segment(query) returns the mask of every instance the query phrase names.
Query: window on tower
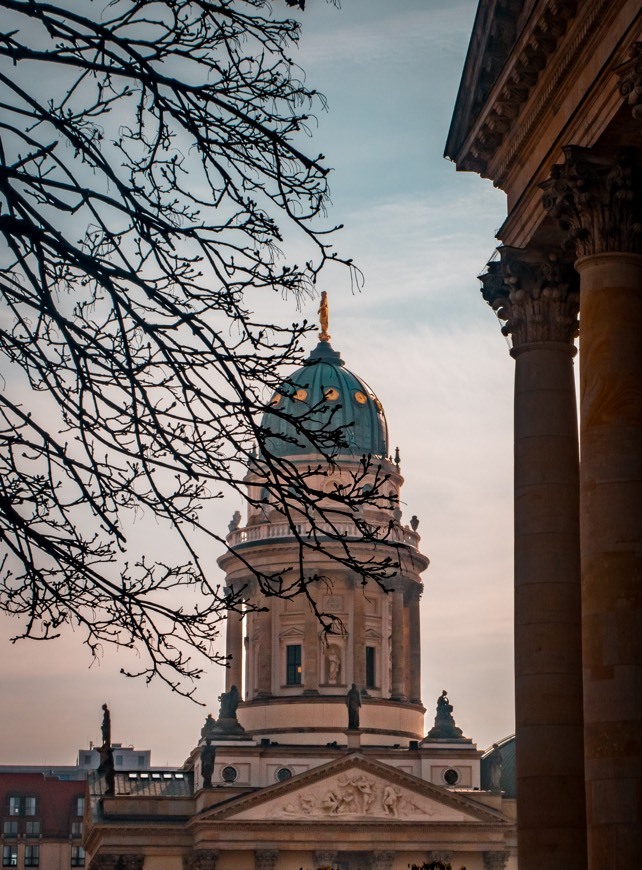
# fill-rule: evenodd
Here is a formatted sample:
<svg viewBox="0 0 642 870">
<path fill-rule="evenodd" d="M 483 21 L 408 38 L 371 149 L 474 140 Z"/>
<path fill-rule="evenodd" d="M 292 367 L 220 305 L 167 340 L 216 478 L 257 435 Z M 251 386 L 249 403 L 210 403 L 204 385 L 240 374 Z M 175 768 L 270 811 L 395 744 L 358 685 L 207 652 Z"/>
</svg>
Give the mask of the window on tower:
<svg viewBox="0 0 642 870">
<path fill-rule="evenodd" d="M 302 648 L 300 644 L 292 644 L 286 646 L 286 685 L 300 685 L 302 681 L 301 652 Z"/>
<path fill-rule="evenodd" d="M 366 688 L 376 688 L 376 651 L 374 646 L 366 646 Z"/>
</svg>

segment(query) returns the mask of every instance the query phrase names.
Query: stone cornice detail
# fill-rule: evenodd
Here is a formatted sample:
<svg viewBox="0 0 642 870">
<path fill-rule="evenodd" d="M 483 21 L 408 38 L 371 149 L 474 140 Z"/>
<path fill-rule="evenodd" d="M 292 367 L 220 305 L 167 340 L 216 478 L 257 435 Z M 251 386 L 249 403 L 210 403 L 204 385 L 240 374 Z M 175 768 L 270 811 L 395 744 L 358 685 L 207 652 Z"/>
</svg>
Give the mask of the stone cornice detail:
<svg viewBox="0 0 642 870">
<path fill-rule="evenodd" d="M 598 155 L 591 149 L 575 146 L 564 147 L 565 163 L 553 166 L 550 178 L 540 186 L 544 193 L 543 206 L 568 235 L 568 241 L 578 258 L 603 253 L 640 253 L 642 249 L 642 167 L 631 152 L 623 152 L 615 158 Z"/>
<path fill-rule="evenodd" d="M 631 107 L 633 116 L 637 121 L 642 121 L 642 42 L 637 42 L 632 45 L 629 59 L 614 70 L 619 80 L 619 91 L 626 104 Z"/>
<path fill-rule="evenodd" d="M 577 0 L 549 0 L 544 3 L 519 37 L 512 50 L 513 59 L 506 63 L 508 56 L 502 60 L 506 68 L 489 91 L 479 91 L 483 99 L 477 103 L 477 112 L 483 112 L 478 122 L 479 128 L 457 168 L 476 171 L 486 178 L 488 162 L 496 154 L 535 87 L 543 70 L 556 49 L 577 9 Z M 521 140 L 530 130 L 532 123 L 520 124 Z M 558 79 L 566 72 L 567 64 L 558 71 Z M 609 0 L 601 0 L 595 5 L 600 6 Z M 550 95 L 547 88 L 546 103 Z M 449 154 L 455 160 L 457 155 Z"/>
<path fill-rule="evenodd" d="M 522 153 L 523 143 L 528 139 L 543 117 L 552 100 L 559 91 L 563 80 L 576 63 L 589 40 L 597 29 L 602 12 L 612 0 L 597 0 L 588 6 L 586 16 L 582 25 L 560 58 L 554 69 L 554 73 L 546 87 L 540 94 L 535 105 L 522 121 L 511 137 L 510 147 L 503 160 L 494 173 L 493 182 L 495 186 L 501 188 L 514 164 Z"/>
<path fill-rule="evenodd" d="M 578 329 L 578 313 L 579 307 L 578 276 L 569 263 L 542 252 L 504 246 L 499 248 L 500 260 L 489 263 L 487 272 L 480 277 L 483 297 L 504 323 L 501 334 L 510 335 L 514 351 L 532 343 L 550 342 L 563 343 L 571 346 Z"/>
</svg>

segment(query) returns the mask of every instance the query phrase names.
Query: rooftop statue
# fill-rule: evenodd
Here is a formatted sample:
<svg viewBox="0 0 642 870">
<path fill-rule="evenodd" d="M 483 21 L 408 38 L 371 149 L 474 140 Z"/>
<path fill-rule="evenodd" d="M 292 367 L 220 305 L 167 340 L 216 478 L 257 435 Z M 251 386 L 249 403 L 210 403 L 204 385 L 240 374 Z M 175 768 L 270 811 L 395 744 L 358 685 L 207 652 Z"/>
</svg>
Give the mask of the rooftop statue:
<svg viewBox="0 0 642 870">
<path fill-rule="evenodd" d="M 460 739 L 464 736 L 462 730 L 456 726 L 452 713 L 453 707 L 450 703 L 448 698 L 447 691 L 443 690 L 437 701 L 437 707 L 434 725 L 427 735 L 428 739 Z"/>
<path fill-rule="evenodd" d="M 107 748 L 111 746 L 111 720 L 109 708 L 106 703 L 102 705 L 103 717 L 101 728 L 102 736 L 102 744 L 103 748 Z"/>
<path fill-rule="evenodd" d="M 332 336 L 328 333 L 329 321 L 329 313 L 327 293 L 326 291 L 322 291 L 321 295 L 320 306 L 318 310 L 320 328 L 319 337 L 320 341 L 324 342 L 328 342 Z"/>
</svg>

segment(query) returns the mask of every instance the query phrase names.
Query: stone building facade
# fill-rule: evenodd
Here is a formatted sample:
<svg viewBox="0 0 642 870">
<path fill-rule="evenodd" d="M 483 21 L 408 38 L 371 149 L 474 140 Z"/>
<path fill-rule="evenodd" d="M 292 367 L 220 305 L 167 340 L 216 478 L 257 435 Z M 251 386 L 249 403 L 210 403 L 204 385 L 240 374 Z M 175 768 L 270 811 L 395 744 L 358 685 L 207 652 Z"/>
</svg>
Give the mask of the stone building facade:
<svg viewBox="0 0 642 870">
<path fill-rule="evenodd" d="M 518 826 L 520 868 L 628 868 L 639 865 L 642 829 L 642 387 L 642 8 L 639 0 L 480 0 L 445 152 L 460 170 L 477 172 L 507 193 L 508 216 L 496 235 L 502 245 L 481 276 L 483 297 L 492 306 L 511 341 L 515 368 L 515 663 Z M 579 328 L 579 440 L 573 367 Z"/>
<path fill-rule="evenodd" d="M 419 607 L 423 587 L 420 575 L 428 566 L 414 522 L 403 524 L 398 497 L 403 483 L 398 454 L 391 458 L 384 410 L 371 388 L 345 366 L 325 330 L 308 359 L 275 394 L 271 407 L 289 412 L 283 417 L 269 410 L 262 424 L 271 431 L 270 455 L 293 465 L 320 493 L 316 530 L 321 546 L 305 547 L 304 574 L 316 578 L 308 588 L 313 607 L 303 594 L 282 598 L 265 595 L 266 578 L 300 565 L 299 538 L 313 535 L 308 517 L 297 515 L 294 496 L 290 523 L 285 522 L 256 466 L 248 469 L 249 510 L 246 517 L 234 516 L 228 537 L 229 551 L 219 559 L 231 602 L 243 598 L 259 608 L 229 608 L 226 631 L 230 662 L 218 717 L 209 716 L 182 772 L 115 772 L 111 784 L 101 775 L 89 780 L 90 797 L 85 842 L 91 870 L 130 868 L 138 870 L 300 870 L 400 870 L 438 857 L 466 870 L 515 870 L 514 801 L 503 793 L 497 767 L 485 771 L 486 787 L 481 786 L 481 752 L 456 726 L 446 692 L 438 700 L 434 725 L 426 732 L 420 689 L 421 649 Z M 327 466 L 288 420 L 305 410 L 336 408 L 334 424 L 346 424 L 346 439 Z M 371 583 L 364 586 L 358 574 L 338 557 L 346 539 L 358 558 L 394 556 L 398 566 L 386 592 Z M 354 517 L 333 513 L 332 492 L 357 478 L 363 492 L 383 481 L 385 499 L 364 502 Z M 340 619 L 342 630 L 325 637 L 313 609 Z M 367 543 L 360 532 L 364 522 L 383 533 Z M 364 471 L 363 455 L 373 458 Z"/>
</svg>

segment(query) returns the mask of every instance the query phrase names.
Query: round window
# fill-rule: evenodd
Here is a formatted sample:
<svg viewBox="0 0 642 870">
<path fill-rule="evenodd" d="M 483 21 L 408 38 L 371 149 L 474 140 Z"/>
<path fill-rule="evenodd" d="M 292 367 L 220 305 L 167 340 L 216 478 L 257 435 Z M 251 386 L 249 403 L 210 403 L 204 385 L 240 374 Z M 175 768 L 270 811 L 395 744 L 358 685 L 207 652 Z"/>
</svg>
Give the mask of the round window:
<svg viewBox="0 0 642 870">
<path fill-rule="evenodd" d="M 364 404 L 367 402 L 367 398 L 365 394 L 364 393 L 360 391 L 355 391 L 354 396 L 355 400 L 360 404 Z"/>
<path fill-rule="evenodd" d="M 222 771 L 222 779 L 226 782 L 230 783 L 235 782 L 238 776 L 238 773 L 235 767 L 231 766 L 225 766 Z"/>
<path fill-rule="evenodd" d="M 329 401 L 336 401 L 339 397 L 339 391 L 334 388 L 329 388 L 324 391 L 324 398 Z"/>
<path fill-rule="evenodd" d="M 443 774 L 443 778 L 446 784 L 450 786 L 456 785 L 459 780 L 459 774 L 457 770 L 451 768 L 446 770 Z"/>
<path fill-rule="evenodd" d="M 292 777 L 292 772 L 290 768 L 286 767 L 282 767 L 277 770 L 276 775 L 276 779 L 279 781 L 284 781 Z"/>
<path fill-rule="evenodd" d="M 294 394 L 294 399 L 298 401 L 303 401 L 307 399 L 308 394 L 306 390 L 304 389 L 298 389 Z"/>
</svg>

